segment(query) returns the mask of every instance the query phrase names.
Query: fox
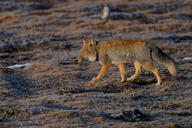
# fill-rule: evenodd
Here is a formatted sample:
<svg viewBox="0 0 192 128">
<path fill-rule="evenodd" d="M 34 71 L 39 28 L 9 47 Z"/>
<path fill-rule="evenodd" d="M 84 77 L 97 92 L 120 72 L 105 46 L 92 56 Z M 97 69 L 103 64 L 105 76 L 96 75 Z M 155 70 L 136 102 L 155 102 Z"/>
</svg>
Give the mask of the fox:
<svg viewBox="0 0 192 128">
<path fill-rule="evenodd" d="M 162 84 L 162 80 L 158 70 L 154 65 L 153 62 L 155 61 L 167 67 L 171 75 L 174 76 L 177 74 L 177 65 L 174 59 L 173 59 L 169 56 L 153 43 L 150 42 L 137 39 L 118 40 L 102 41 L 95 41 L 92 39 L 91 41 L 87 41 L 83 38 L 83 45 L 80 51 L 80 53 L 76 60 L 80 65 L 84 59 L 88 59 L 90 61 L 98 61 L 102 66 L 100 71 L 99 74 L 90 81 L 89 80 L 89 85 L 93 85 L 96 81 L 101 79 L 108 70 L 112 64 L 117 65 L 119 69 L 121 78 L 121 82 L 131 82 L 135 80 L 141 72 L 142 67 L 149 71 L 153 72 L 153 73 L 156 77 L 157 81 L 156 85 L 159 86 Z M 126 66 L 124 65 L 129 62 L 134 62 L 135 72 L 132 76 L 126 79 L 125 67 Z"/>
</svg>

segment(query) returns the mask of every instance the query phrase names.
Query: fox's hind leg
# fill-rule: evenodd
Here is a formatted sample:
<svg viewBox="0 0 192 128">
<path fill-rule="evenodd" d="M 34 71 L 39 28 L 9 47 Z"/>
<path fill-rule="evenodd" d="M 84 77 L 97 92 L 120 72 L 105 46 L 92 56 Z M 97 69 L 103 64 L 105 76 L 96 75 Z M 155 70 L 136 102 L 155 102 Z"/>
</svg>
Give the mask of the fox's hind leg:
<svg viewBox="0 0 192 128">
<path fill-rule="evenodd" d="M 142 66 L 146 69 L 153 72 L 155 75 L 157 79 L 157 84 L 155 85 L 159 85 L 157 86 L 161 85 L 162 80 L 161 79 L 160 75 L 157 68 L 154 66 L 152 62 L 148 63 L 143 64 L 142 62 Z"/>
<path fill-rule="evenodd" d="M 137 78 L 141 71 L 141 64 L 139 62 L 135 61 L 134 63 L 135 67 L 135 74 L 126 80 L 129 82 L 130 82 Z"/>
<path fill-rule="evenodd" d="M 121 82 L 125 82 L 125 69 L 124 64 L 119 64 L 118 66 L 121 76 Z"/>
</svg>

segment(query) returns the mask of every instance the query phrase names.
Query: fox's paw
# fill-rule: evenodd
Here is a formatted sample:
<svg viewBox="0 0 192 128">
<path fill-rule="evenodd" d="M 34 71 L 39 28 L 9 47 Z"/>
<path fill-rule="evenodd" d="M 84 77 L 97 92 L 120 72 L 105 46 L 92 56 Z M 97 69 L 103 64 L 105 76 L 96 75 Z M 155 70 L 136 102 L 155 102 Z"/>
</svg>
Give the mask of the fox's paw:
<svg viewBox="0 0 192 128">
<path fill-rule="evenodd" d="M 93 86 L 98 80 L 96 77 L 94 78 L 90 81 L 89 80 L 88 86 Z"/>
<path fill-rule="evenodd" d="M 122 84 L 123 83 L 127 81 L 124 79 L 121 80 Z"/>
<path fill-rule="evenodd" d="M 130 82 L 134 81 L 134 79 L 133 78 L 129 78 L 125 81 Z"/>
<path fill-rule="evenodd" d="M 159 87 L 161 86 L 161 83 L 156 83 L 156 86 Z"/>
</svg>

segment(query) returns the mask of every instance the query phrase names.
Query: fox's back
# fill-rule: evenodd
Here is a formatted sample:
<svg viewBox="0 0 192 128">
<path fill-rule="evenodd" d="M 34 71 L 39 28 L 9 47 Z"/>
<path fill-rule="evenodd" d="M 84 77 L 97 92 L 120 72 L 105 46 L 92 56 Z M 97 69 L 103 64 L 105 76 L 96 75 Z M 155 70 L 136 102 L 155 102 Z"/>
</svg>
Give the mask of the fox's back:
<svg viewBox="0 0 192 128">
<path fill-rule="evenodd" d="M 127 40 L 117 40 L 107 41 L 103 41 L 99 43 L 101 46 L 101 48 L 105 49 L 105 48 L 113 50 L 121 50 L 125 48 L 128 49 L 136 50 L 144 46 L 145 44 L 145 42 L 141 40 L 131 39 Z"/>
<path fill-rule="evenodd" d="M 98 50 L 103 53 L 107 54 L 107 56 L 109 56 L 112 62 L 113 63 L 117 63 L 115 64 L 121 63 L 125 63 L 129 61 L 134 60 L 137 58 L 139 58 L 145 56 L 146 52 L 146 46 L 145 48 L 146 42 L 139 40 L 130 39 L 128 40 L 118 40 L 106 41 L 100 42 L 98 46 Z"/>
</svg>

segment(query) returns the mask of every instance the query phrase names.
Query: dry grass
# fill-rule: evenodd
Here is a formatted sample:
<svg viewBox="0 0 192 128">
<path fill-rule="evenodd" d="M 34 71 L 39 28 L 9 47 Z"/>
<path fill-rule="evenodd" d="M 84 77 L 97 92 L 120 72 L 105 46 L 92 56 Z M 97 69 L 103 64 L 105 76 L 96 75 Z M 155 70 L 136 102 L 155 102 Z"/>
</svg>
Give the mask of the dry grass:
<svg viewBox="0 0 192 128">
<path fill-rule="evenodd" d="M 2 14 L 1 12 L 0 17 L 0 24 L 5 23 L 7 21 L 9 21 L 14 20 L 19 18 L 19 17 L 12 14 Z"/>
<path fill-rule="evenodd" d="M 166 127 L 171 128 L 178 128 L 176 124 L 170 123 L 171 124 L 167 124 Z"/>
</svg>

